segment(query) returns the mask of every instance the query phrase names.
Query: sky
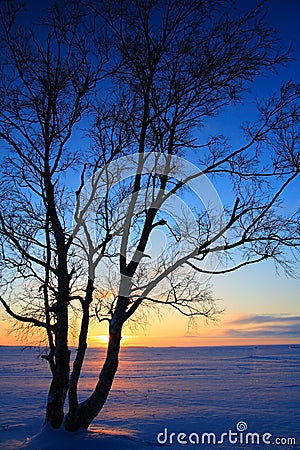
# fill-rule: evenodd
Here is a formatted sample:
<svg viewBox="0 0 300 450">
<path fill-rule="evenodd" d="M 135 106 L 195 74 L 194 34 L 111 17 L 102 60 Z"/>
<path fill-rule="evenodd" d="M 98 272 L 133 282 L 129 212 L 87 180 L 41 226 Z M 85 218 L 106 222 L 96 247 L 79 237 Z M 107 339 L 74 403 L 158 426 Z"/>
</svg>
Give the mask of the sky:
<svg viewBox="0 0 300 450">
<path fill-rule="evenodd" d="M 196 326 L 190 327 L 187 318 L 167 308 L 161 309 L 159 315 L 152 311 L 143 327 L 133 329 L 128 326 L 124 328 L 122 344 L 136 346 L 185 346 L 232 345 L 291 344 L 300 343 L 300 279 L 286 278 L 284 274 L 276 273 L 273 263 L 268 261 L 255 266 L 247 267 L 233 273 L 214 277 L 211 281 L 213 287 L 214 297 L 218 299 L 218 306 L 225 310 L 214 323 L 200 319 Z M 267 0 L 269 8 L 268 20 L 273 27 L 279 30 L 284 45 L 288 45 L 293 39 L 295 60 L 288 68 L 284 69 L 280 75 L 286 78 L 296 78 L 300 72 L 300 3 L 296 0 Z M 89 346 L 105 345 L 107 338 L 107 325 L 92 324 L 89 336 Z M 8 334 L 9 323 L 5 320 L 0 320 L 0 345 L 23 345 L 15 334 Z M 295 206 L 300 206 L 299 195 L 299 181 L 291 187 L 287 201 Z M 239 111 L 232 111 L 232 115 L 223 118 L 222 126 L 233 132 L 231 121 Z M 265 80 L 259 84 L 259 91 L 269 90 L 270 86 L 270 80 Z M 250 0 L 246 2 L 239 0 L 238 3 L 254 4 Z M 0 314 L 1 319 L 5 316 L 2 308 Z M 298 274 L 300 277 L 300 267 L 298 263 Z"/>
</svg>

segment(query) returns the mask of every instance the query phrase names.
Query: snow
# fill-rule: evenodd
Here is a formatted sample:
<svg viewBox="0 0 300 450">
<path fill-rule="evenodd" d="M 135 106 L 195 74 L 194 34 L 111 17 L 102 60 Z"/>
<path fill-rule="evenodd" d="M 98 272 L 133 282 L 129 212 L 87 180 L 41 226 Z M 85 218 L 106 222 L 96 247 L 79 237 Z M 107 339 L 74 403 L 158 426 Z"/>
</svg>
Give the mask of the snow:
<svg viewBox="0 0 300 450">
<path fill-rule="evenodd" d="M 271 447 L 261 441 L 264 435 L 267 441 L 269 433 L 273 444 L 275 438 L 284 439 L 278 449 L 300 449 L 300 418 L 299 409 L 300 387 L 300 345 L 293 348 L 286 346 L 186 348 L 122 348 L 120 367 L 106 406 L 88 431 L 81 430 L 76 433 L 68 433 L 63 430 L 52 430 L 50 426 L 41 429 L 50 378 L 46 362 L 37 356 L 37 349 L 29 349 L 23 352 L 17 347 L 0 347 L 1 369 L 0 449 L 7 450 L 17 449 L 36 450 L 84 449 L 89 450 L 125 450 L 163 448 L 178 450 L 182 448 L 210 448 L 252 450 Z M 89 395 L 96 381 L 104 354 L 104 349 L 90 349 L 84 368 L 80 389 L 80 401 Z M 260 445 L 245 444 L 247 432 L 259 434 Z M 209 442 L 194 444 L 197 437 L 201 440 L 204 433 L 214 433 L 217 443 Z M 287 438 L 296 438 L 297 443 L 288 443 Z M 222 434 L 227 433 L 222 442 Z"/>
<path fill-rule="evenodd" d="M 119 449 L 129 450 L 140 449 L 140 442 L 126 433 L 110 431 L 94 432 L 92 431 L 80 430 L 74 433 L 67 433 L 64 429 L 54 430 L 49 427 L 50 426 L 44 428 L 41 432 L 28 441 L 22 448 L 29 450 L 64 450 L 68 449 L 77 450 L 81 450 L 85 448 L 91 450 L 104 450 L 109 448 L 111 450 L 121 450 Z"/>
</svg>

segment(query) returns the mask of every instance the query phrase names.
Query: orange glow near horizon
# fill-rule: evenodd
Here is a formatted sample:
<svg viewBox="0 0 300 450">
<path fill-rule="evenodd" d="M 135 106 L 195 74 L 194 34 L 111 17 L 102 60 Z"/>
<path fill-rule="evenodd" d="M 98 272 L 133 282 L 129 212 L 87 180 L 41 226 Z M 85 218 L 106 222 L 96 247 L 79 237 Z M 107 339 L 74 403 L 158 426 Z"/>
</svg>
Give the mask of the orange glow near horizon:
<svg viewBox="0 0 300 450">
<path fill-rule="evenodd" d="M 89 342 L 89 346 L 92 347 L 106 347 L 108 343 L 109 339 L 109 335 L 107 334 L 105 335 L 91 335 L 88 340 Z M 122 340 L 121 342 L 122 346 L 130 346 L 135 345 L 130 341 L 133 341 L 134 337 L 135 336 L 123 335 L 122 336 Z"/>
<path fill-rule="evenodd" d="M 300 345 L 300 340 L 298 339 L 286 337 L 285 339 L 273 337 L 263 338 L 258 336 L 250 338 L 240 337 L 229 337 L 224 334 L 216 334 L 214 337 L 210 332 L 206 337 L 204 334 L 191 336 L 187 335 L 170 336 L 150 335 L 122 335 L 121 347 L 185 347 L 218 346 L 254 345 L 268 345 L 285 344 L 287 345 L 294 344 Z M 1 326 L 0 335 L 0 346 L 17 346 L 28 345 L 31 343 L 19 340 L 12 334 L 8 335 L 6 331 Z M 88 341 L 88 347 L 96 347 L 107 348 L 108 336 L 102 335 L 90 335 Z M 32 345 L 36 345 L 38 344 L 33 342 Z"/>
<path fill-rule="evenodd" d="M 132 330 L 128 325 L 124 327 L 121 343 L 121 347 L 180 347 L 225 346 L 246 345 L 299 344 L 299 337 L 294 333 L 299 323 L 299 316 L 292 312 L 284 314 L 280 313 L 267 314 L 262 312 L 256 314 L 232 312 L 225 312 L 217 322 L 208 322 L 200 319 L 197 328 L 188 331 L 188 322 L 186 318 L 178 314 L 168 310 L 160 317 L 154 316 L 149 318 L 148 324 L 144 327 Z M 88 347 L 107 347 L 108 339 L 108 333 L 107 322 L 98 324 L 92 324 L 88 338 Z M 11 346 L 38 345 L 37 338 L 31 342 L 18 340 L 16 333 L 8 333 L 10 322 L 0 320 L 0 345 Z M 70 339 L 70 347 L 76 346 L 76 340 Z M 289 336 L 288 330 L 292 330 Z"/>
<path fill-rule="evenodd" d="M 216 299 L 221 299 L 217 306 L 221 309 L 225 308 L 225 312 L 221 315 L 219 321 L 213 322 L 199 318 L 198 327 L 189 328 L 188 319 L 170 307 L 162 306 L 158 313 L 154 310 L 144 310 L 149 314 L 144 316 L 140 327 L 138 317 L 130 324 L 124 327 L 121 346 L 176 347 L 246 345 L 283 344 L 300 344 L 300 326 L 299 303 L 300 279 L 286 279 L 272 273 L 270 263 L 266 263 L 230 274 L 218 276 L 214 281 L 214 295 Z M 16 333 L 7 333 L 12 323 L 8 320 L 1 320 L 8 316 L 0 305 L 0 345 L 38 345 L 38 334 L 31 335 L 32 341 L 21 341 Z M 106 347 L 108 340 L 108 325 L 106 321 L 100 323 L 91 321 L 88 339 L 88 347 Z M 70 346 L 76 346 L 76 341 L 70 336 Z"/>
<path fill-rule="evenodd" d="M 157 336 L 131 336 L 129 341 L 121 341 L 121 347 L 175 347 L 192 347 L 235 346 L 252 345 L 256 346 L 263 345 L 276 345 L 284 344 L 288 345 L 300 343 L 292 339 L 285 339 L 284 341 L 281 339 L 266 339 L 254 338 L 250 339 L 242 338 L 238 339 L 219 337 L 205 339 L 200 337 L 194 336 L 187 340 L 185 336 L 179 336 L 176 340 L 172 339 L 164 338 Z M 99 341 L 92 336 L 89 340 L 89 347 L 95 347 L 106 348 L 107 343 Z"/>
</svg>

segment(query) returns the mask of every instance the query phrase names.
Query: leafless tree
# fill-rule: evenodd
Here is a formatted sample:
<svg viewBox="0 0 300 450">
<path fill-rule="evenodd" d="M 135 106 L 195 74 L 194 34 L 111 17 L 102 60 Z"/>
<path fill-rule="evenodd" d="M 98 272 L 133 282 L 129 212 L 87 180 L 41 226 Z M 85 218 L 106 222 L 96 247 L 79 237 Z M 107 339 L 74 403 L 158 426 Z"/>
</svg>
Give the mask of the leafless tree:
<svg viewBox="0 0 300 450">
<path fill-rule="evenodd" d="M 45 421 L 57 429 L 63 424 L 65 403 L 68 395 L 68 411 L 64 424 L 69 431 L 89 426 L 106 402 L 117 368 L 122 330 L 125 323 L 149 306 L 165 304 L 192 319 L 198 316 L 213 318 L 217 310 L 208 282 L 210 276 L 228 272 L 271 258 L 288 272 L 293 270 L 287 251 L 296 251 L 299 245 L 299 212 L 280 209 L 281 196 L 299 173 L 299 86 L 291 81 L 282 84 L 279 93 L 257 102 L 257 120 L 243 125 L 245 141 L 235 149 L 223 135 L 211 136 L 205 131 L 209 121 L 229 106 L 243 101 L 242 95 L 258 76 L 289 62 L 289 53 L 282 50 L 276 35 L 264 22 L 262 5 L 241 14 L 231 2 L 209 1 L 120 1 L 72 2 L 63 11 L 55 4 L 48 13 L 41 28 L 29 32 L 18 25 L 18 8 L 9 4 L 1 14 L 3 53 L 1 87 L 0 137 L 5 148 L 2 163 L 0 230 L 2 262 L 1 303 L 12 318 L 26 325 L 43 329 L 49 346 L 47 358 L 52 374 Z M 106 357 L 93 393 L 82 403 L 78 404 L 77 387 L 87 346 L 87 335 L 91 316 L 109 322 L 109 340 Z M 68 335 L 72 313 L 80 317 L 77 351 L 71 371 Z M 221 176 L 228 187 L 228 205 L 223 207 L 213 183 L 222 188 Z M 154 235 L 158 231 L 164 233 L 163 248 L 155 248 Z"/>
</svg>

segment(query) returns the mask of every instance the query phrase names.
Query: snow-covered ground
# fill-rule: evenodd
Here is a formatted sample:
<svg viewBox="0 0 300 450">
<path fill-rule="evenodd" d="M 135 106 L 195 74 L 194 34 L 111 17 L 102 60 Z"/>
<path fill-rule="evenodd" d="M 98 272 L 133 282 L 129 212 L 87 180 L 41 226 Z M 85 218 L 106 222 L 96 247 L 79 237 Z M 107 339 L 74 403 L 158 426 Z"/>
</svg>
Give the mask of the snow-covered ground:
<svg viewBox="0 0 300 450">
<path fill-rule="evenodd" d="M 178 450 L 183 448 L 256 450 L 265 448 L 300 449 L 300 416 L 299 409 L 300 387 L 300 346 L 291 346 L 172 348 L 122 348 L 120 368 L 106 406 L 89 431 L 72 434 L 47 428 L 40 433 L 50 378 L 46 362 L 40 359 L 36 349 L 28 349 L 24 351 L 17 347 L 0 347 L 1 369 L 0 448 L 7 450 L 17 449 L 36 450 L 105 450 L 125 450 L 163 448 Z M 83 400 L 93 388 L 104 353 L 104 349 L 90 349 L 88 355 L 80 387 L 80 395 Z M 296 439 L 296 444 L 288 439 Z"/>
</svg>

